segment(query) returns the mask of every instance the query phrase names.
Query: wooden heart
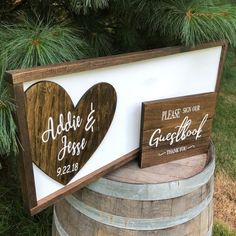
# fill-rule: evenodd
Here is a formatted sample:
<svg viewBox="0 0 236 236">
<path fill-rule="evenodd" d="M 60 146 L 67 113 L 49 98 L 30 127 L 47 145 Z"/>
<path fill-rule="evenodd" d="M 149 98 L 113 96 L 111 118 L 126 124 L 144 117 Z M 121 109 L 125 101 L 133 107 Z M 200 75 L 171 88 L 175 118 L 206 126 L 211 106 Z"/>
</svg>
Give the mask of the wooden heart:
<svg viewBox="0 0 236 236">
<path fill-rule="evenodd" d="M 32 160 L 37 166 L 49 176 L 55 180 L 65 185 L 70 181 L 85 164 L 96 150 L 105 136 L 111 124 L 115 112 L 117 99 L 115 89 L 109 83 L 99 83 L 90 88 L 83 96 L 75 107 L 72 102 L 70 97 L 64 89 L 56 83 L 45 81 L 32 85 L 26 92 L 27 119 L 31 148 Z"/>
</svg>

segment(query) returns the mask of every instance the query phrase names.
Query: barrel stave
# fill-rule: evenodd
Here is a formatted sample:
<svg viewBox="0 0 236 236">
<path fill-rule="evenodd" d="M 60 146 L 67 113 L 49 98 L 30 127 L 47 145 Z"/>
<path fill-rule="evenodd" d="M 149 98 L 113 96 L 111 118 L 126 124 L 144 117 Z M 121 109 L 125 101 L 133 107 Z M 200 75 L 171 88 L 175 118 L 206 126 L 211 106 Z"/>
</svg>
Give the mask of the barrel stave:
<svg viewBox="0 0 236 236">
<path fill-rule="evenodd" d="M 215 155 L 213 146 L 210 145 L 208 156 L 204 154 L 170 163 L 164 165 L 156 166 L 140 170 L 135 162 L 132 162 L 109 175 L 56 203 L 54 207 L 54 215 L 52 235 L 55 236 L 161 236 L 210 236 L 213 223 L 213 202 Z M 179 171 L 187 170 L 184 174 Z M 139 176 L 136 180 L 134 175 Z M 128 176 L 131 170 L 132 175 Z"/>
</svg>

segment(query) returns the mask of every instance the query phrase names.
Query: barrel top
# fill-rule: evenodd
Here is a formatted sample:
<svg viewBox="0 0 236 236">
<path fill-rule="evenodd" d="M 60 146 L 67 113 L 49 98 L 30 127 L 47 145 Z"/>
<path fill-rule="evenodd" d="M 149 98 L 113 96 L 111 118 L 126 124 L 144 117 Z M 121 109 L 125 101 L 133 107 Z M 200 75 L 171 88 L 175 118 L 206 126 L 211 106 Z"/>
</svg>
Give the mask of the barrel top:
<svg viewBox="0 0 236 236">
<path fill-rule="evenodd" d="M 104 178 L 115 181 L 120 182 L 126 183 L 141 184 L 155 184 L 169 182 L 189 178 L 203 171 L 211 159 L 210 154 L 205 154 L 197 155 L 187 158 L 175 161 L 146 168 L 142 169 L 139 168 L 137 160 L 132 161 L 124 166 L 105 176 Z"/>
</svg>

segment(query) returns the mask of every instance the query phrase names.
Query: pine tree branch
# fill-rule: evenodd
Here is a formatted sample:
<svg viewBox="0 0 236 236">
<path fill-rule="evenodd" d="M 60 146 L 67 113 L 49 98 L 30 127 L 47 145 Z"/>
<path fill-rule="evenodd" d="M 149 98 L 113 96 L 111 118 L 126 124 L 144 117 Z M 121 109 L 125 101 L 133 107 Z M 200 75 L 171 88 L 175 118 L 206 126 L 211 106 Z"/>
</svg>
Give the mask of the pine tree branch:
<svg viewBox="0 0 236 236">
<path fill-rule="evenodd" d="M 204 42 L 209 41 L 222 40 L 227 39 L 231 45 L 236 46 L 236 5 L 226 4 L 228 5 L 213 5 L 212 1 L 203 1 L 194 1 L 182 0 L 178 1 L 170 0 L 165 0 L 160 3 L 159 7 L 155 12 L 150 22 L 150 26 L 152 31 L 159 30 L 168 37 L 179 39 L 183 44 L 189 45 L 193 45 Z"/>
<path fill-rule="evenodd" d="M 2 56 L 0 63 L 0 155 L 9 155 L 10 153 L 17 154 L 19 149 L 18 147 L 19 141 L 18 143 L 17 133 L 16 135 L 17 128 L 12 114 L 15 110 L 15 106 L 9 94 L 8 85 L 5 81 L 4 79 L 4 75 L 6 68 L 6 62 L 3 58 Z"/>
<path fill-rule="evenodd" d="M 107 8 L 109 5 L 109 0 L 68 0 L 68 2 L 72 11 L 73 11 L 77 14 L 85 14 L 85 15 L 91 12 L 91 11 L 95 11 Z"/>
<path fill-rule="evenodd" d="M 21 23 L 10 25 L 4 24 L 0 29 L 0 37 L 3 39 L 0 43 L 0 55 L 5 55 L 8 59 L 8 69 L 24 68 L 42 65 L 74 60 L 86 57 L 86 50 L 87 46 L 80 32 L 71 27 L 64 22 L 55 24 L 51 22 L 45 23 L 43 21 L 33 22 L 29 19 L 26 19 Z"/>
</svg>

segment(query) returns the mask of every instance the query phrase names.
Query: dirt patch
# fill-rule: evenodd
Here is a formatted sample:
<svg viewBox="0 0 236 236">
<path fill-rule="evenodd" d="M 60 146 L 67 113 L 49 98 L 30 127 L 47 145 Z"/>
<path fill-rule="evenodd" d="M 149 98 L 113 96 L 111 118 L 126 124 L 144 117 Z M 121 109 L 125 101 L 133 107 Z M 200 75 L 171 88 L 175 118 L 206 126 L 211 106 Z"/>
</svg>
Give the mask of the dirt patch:
<svg viewBox="0 0 236 236">
<path fill-rule="evenodd" d="M 236 181 L 234 181 L 224 173 L 222 172 L 218 172 L 215 179 L 215 183 L 214 204 L 214 216 L 227 224 L 233 229 L 236 229 Z"/>
</svg>

